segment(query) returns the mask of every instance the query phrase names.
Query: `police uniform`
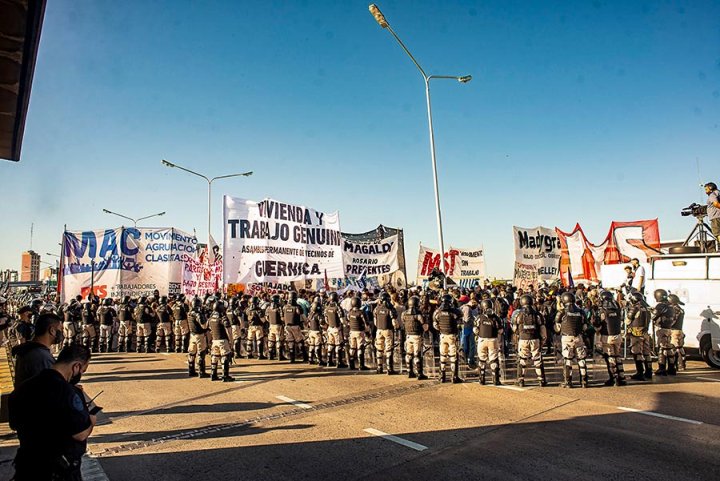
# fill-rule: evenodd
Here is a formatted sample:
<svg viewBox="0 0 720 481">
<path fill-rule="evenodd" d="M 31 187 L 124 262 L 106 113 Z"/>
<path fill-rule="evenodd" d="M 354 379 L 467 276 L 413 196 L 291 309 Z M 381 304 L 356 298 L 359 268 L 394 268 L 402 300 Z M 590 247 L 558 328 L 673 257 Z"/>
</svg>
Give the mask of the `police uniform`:
<svg viewBox="0 0 720 481">
<path fill-rule="evenodd" d="M 94 346 L 97 335 L 96 322 L 95 317 L 90 304 L 84 304 L 81 314 L 83 331 L 82 340 L 84 346 L 96 352 Z"/>
<path fill-rule="evenodd" d="M 344 311 L 340 305 L 331 301 L 325 306 L 324 314 L 327 325 L 326 332 L 327 340 L 328 366 L 334 365 L 339 368 L 347 367 L 344 361 L 343 349 L 345 343 L 344 341 L 343 322 L 345 315 Z"/>
<path fill-rule="evenodd" d="M 375 344 L 377 364 L 377 372 L 382 374 L 383 368 L 383 359 L 388 374 L 394 374 L 393 360 L 394 340 L 394 330 L 398 328 L 397 319 L 397 314 L 394 307 L 389 303 L 379 302 L 375 309 L 374 314 L 376 331 L 375 338 Z"/>
<path fill-rule="evenodd" d="M 425 323 L 422 315 L 415 308 L 405 310 L 402 315 L 402 321 L 406 338 L 405 342 L 406 362 L 408 366 L 408 377 L 412 378 L 416 377 L 416 371 L 418 379 L 427 379 L 423 372 L 423 335 Z"/>
<path fill-rule="evenodd" d="M 73 344 L 74 340 L 77 335 L 76 320 L 76 301 L 73 300 L 70 304 L 63 309 L 63 329 L 64 341 L 63 343 L 65 346 Z"/>
<path fill-rule="evenodd" d="M 497 317 L 491 309 L 486 312 L 481 313 L 474 319 L 474 332 L 477 337 L 477 345 L 479 365 L 478 364 L 479 380 L 480 384 L 485 384 L 486 380 L 486 368 L 489 361 L 494 385 L 500 385 L 500 373 L 499 358 L 500 346 L 498 338 L 501 330 L 501 320 Z"/>
<path fill-rule="evenodd" d="M 673 311 L 673 318 L 674 316 L 673 326 L 671 330 L 671 339 L 672 345 L 674 345 L 676 350 L 675 355 L 675 364 L 677 369 L 685 370 L 686 366 L 684 343 L 685 336 L 683 330 L 684 317 L 685 311 L 679 306 L 681 305 L 671 303 L 671 307 Z"/>
<path fill-rule="evenodd" d="M 515 318 L 515 328 L 518 338 L 518 385 L 524 386 L 525 375 L 529 362 L 532 361 L 540 386 L 546 386 L 546 381 L 542 356 L 542 349 L 547 337 L 545 322 L 542 315 L 531 306 L 527 306 L 520 309 Z"/>
<path fill-rule="evenodd" d="M 233 348 L 235 358 L 239 359 L 242 353 L 243 329 L 242 330 L 243 314 L 242 310 L 238 305 L 236 299 L 231 300 L 229 308 L 226 313 L 229 321 Z"/>
<path fill-rule="evenodd" d="M 188 367 L 190 376 L 209 377 L 206 373 L 206 361 L 205 357 L 208 352 L 208 348 L 206 335 L 207 329 L 207 321 L 201 306 L 194 306 L 192 310 L 188 314 L 188 321 L 190 336 L 188 350 Z M 194 365 L 197 357 L 197 372 Z"/>
<path fill-rule="evenodd" d="M 120 352 L 125 351 L 130 352 L 132 343 L 132 338 L 134 331 L 132 310 L 128 302 L 124 302 L 120 304 L 118 311 L 119 326 L 118 333 L 118 349 Z"/>
<path fill-rule="evenodd" d="M 164 343 L 166 352 L 171 352 L 170 343 L 172 335 L 172 316 L 170 307 L 167 304 L 164 298 L 157 307 L 155 311 L 156 317 L 158 321 L 156 331 L 156 340 L 155 344 L 156 348 L 156 352 L 160 352 L 161 347 Z"/>
<path fill-rule="evenodd" d="M 561 335 L 561 341 L 562 353 L 564 361 L 564 380 L 563 387 L 572 387 L 572 361 L 576 360 L 579 370 L 581 383 L 582 387 L 586 387 L 588 382 L 587 367 L 586 363 L 587 351 L 582 335 L 584 330 L 587 328 L 583 312 L 573 303 L 557 314 L 555 330 Z"/>
<path fill-rule="evenodd" d="M 649 322 L 649 313 L 642 303 L 633 303 L 627 312 L 626 323 L 628 326 L 627 333 L 630 340 L 630 347 L 636 366 L 636 374 L 630 377 L 636 380 L 652 379 L 652 362 L 648 330 Z"/>
<path fill-rule="evenodd" d="M 153 317 L 150 310 L 146 303 L 140 301 L 135 308 L 134 316 L 137 323 L 137 330 L 136 334 L 137 344 L 137 352 L 150 352 L 150 342 L 152 334 L 152 326 L 151 322 Z"/>
<path fill-rule="evenodd" d="M 653 314 L 652 319 L 655 326 L 656 340 L 658 351 L 658 368 L 655 374 L 659 375 L 676 374 L 675 363 L 675 347 L 672 342 L 672 329 L 674 326 L 675 316 L 675 312 L 667 302 L 661 301 L 656 304 Z"/>
<path fill-rule="evenodd" d="M 308 362 L 311 364 L 317 364 L 321 366 L 326 365 L 323 359 L 323 339 L 322 328 L 325 322 L 323 315 L 322 307 L 315 304 L 313 304 L 311 311 L 307 319 L 308 336 L 307 337 L 309 356 Z"/>
<path fill-rule="evenodd" d="M 173 329 L 173 346 L 176 353 L 187 352 L 187 347 L 189 340 L 189 327 L 187 317 L 187 307 L 182 297 L 174 301 L 171 306 Z"/>
<path fill-rule="evenodd" d="M 359 370 L 366 370 L 365 361 L 365 332 L 367 328 L 367 321 L 365 313 L 361 309 L 353 306 L 347 313 L 347 320 L 350 331 L 349 336 L 348 348 L 349 354 L 349 363 L 350 369 L 355 369 L 355 364 L 356 358 L 359 362 Z"/>
<path fill-rule="evenodd" d="M 290 362 L 294 364 L 298 350 L 306 360 L 307 356 L 304 346 L 304 337 L 302 331 L 302 320 L 303 312 L 301 307 L 296 304 L 288 303 L 283 308 L 283 320 L 285 327 L 285 332 L 288 349 L 290 356 Z"/>
<path fill-rule="evenodd" d="M 434 328 L 440 332 L 440 340 L 439 344 L 440 356 L 440 381 L 445 383 L 447 363 L 449 361 L 453 373 L 452 382 L 455 383 L 460 382 L 459 373 L 459 366 L 457 354 L 458 342 L 458 322 L 460 318 L 458 311 L 454 309 L 449 305 L 442 305 L 439 309 L 434 312 L 433 317 Z"/>
<path fill-rule="evenodd" d="M 280 360 L 282 359 L 281 351 L 284 344 L 284 332 L 282 314 L 282 309 L 279 304 L 277 305 L 271 303 L 265 310 L 265 317 L 269 324 L 268 341 L 269 358 Z"/>
<path fill-rule="evenodd" d="M 598 314 L 595 319 L 595 326 L 599 333 L 602 345 L 603 357 L 605 361 L 609 376 L 608 380 L 605 384 L 609 386 L 614 384 L 620 386 L 625 384 L 625 380 L 622 350 L 622 315 L 619 306 L 613 301 L 603 301 L 598 308 Z"/>
<path fill-rule="evenodd" d="M 259 359 L 266 359 L 264 352 L 264 323 L 262 317 L 263 312 L 258 306 L 251 306 L 245 310 L 245 317 L 247 322 L 248 328 L 247 345 L 246 343 L 247 356 L 249 359 L 253 357 L 253 352 L 257 351 Z"/>
<path fill-rule="evenodd" d="M 223 364 L 223 375 L 222 380 L 227 383 L 235 380 L 229 376 L 229 369 L 232 356 L 232 352 L 227 331 L 230 326 L 227 317 L 222 313 L 216 310 L 210 317 L 208 323 L 209 328 L 212 335 L 211 358 L 211 380 L 220 380 L 218 373 L 218 366 L 221 359 Z"/>
<path fill-rule="evenodd" d="M 116 312 L 112 306 L 104 305 L 99 307 L 97 315 L 99 322 L 99 348 L 100 352 L 111 352 L 112 348 L 113 334 L 113 329 L 116 316 Z"/>
</svg>

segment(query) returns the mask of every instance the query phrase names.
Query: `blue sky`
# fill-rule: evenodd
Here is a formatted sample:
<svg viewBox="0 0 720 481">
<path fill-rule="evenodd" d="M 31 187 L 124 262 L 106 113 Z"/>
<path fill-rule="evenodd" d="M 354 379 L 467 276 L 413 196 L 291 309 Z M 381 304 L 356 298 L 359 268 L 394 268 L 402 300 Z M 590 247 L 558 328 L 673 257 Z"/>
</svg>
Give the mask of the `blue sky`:
<svg viewBox="0 0 720 481">
<path fill-rule="evenodd" d="M 20 164 L 0 163 L 3 190 L 0 268 L 19 269 L 21 252 L 29 247 L 30 223 L 35 222 L 34 249 L 42 254 L 55 251 L 63 229 L 95 229 L 118 226 L 121 220 L 100 212 L 104 207 L 136 218 L 164 210 L 168 215 L 146 225 L 169 225 L 206 235 L 206 186 L 199 178 L 160 166 L 162 157 L 211 176 L 253 169 L 253 177 L 220 181 L 214 185 L 213 236 L 221 240 L 221 194 L 260 200 L 266 196 L 327 211 L 340 210 L 343 231 L 362 232 L 381 223 L 405 228 L 409 275 L 414 276 L 418 243 L 437 246 L 423 79 L 389 34 L 376 25 L 364 1 L 86 2 L 48 1 Z M 666 2 L 585 1 L 563 2 L 381 1 L 379 8 L 428 73 L 451 75 L 473 74 L 473 82 L 436 81 L 433 85 L 433 105 L 446 245 L 465 247 L 485 246 L 488 274 L 507 278 L 513 268 L 512 225 L 570 228 L 579 221 L 592 243 L 602 241 L 611 222 L 659 217 L 662 239 L 684 238 L 694 225 L 678 214 L 681 208 L 705 198 L 698 186 L 697 158 L 703 181 L 720 181 L 717 165 L 720 136 L 720 1 Z"/>
</svg>

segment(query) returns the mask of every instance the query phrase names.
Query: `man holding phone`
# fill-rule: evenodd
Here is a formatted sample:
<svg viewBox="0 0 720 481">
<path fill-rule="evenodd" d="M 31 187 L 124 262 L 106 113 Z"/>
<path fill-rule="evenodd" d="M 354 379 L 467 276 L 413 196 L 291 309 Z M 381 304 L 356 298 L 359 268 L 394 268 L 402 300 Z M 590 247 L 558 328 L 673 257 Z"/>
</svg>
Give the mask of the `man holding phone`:
<svg viewBox="0 0 720 481">
<path fill-rule="evenodd" d="M 62 349 L 53 367 L 45 370 L 22 384 L 10 395 L 9 402 L 10 427 L 17 431 L 20 444 L 14 461 L 15 471 L 14 481 L 31 480 L 35 481 L 56 480 L 77 481 L 81 480 L 80 468 L 82 455 L 86 452 L 87 440 L 96 424 L 96 414 L 100 410 L 84 393 L 78 384 L 89 363 L 91 354 L 88 348 L 78 345 L 70 345 Z"/>
</svg>

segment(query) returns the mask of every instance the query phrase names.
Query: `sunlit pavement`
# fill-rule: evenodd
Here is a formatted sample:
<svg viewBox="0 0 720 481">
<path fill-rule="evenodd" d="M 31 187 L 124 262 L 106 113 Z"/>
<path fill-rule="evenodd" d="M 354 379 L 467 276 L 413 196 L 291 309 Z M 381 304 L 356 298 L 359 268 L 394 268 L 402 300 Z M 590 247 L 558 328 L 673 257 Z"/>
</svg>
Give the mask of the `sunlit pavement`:
<svg viewBox="0 0 720 481">
<path fill-rule="evenodd" d="M 508 375 L 506 387 L 481 386 L 474 380 L 455 385 L 390 376 L 273 361 L 242 360 L 231 370 L 237 381 L 226 383 L 187 377 L 184 354 L 129 354 L 97 354 L 82 383 L 91 395 L 104 391 L 97 401 L 104 409 L 89 444 L 91 458 L 86 479 L 137 479 L 170 480 L 245 479 L 418 479 L 458 477 L 469 479 L 609 479 L 687 480 L 716 479 L 720 468 L 720 372 L 698 361 L 689 361 L 687 370 L 673 377 L 655 378 L 652 383 L 630 383 L 624 387 L 601 387 L 607 373 L 596 367 L 591 388 L 562 389 L 552 361 L 547 362 L 551 386 L 540 389 L 530 376 L 524 389 L 516 387 Z M 8 432 L 0 445 L 0 477 L 10 478 L 16 441 Z"/>
</svg>

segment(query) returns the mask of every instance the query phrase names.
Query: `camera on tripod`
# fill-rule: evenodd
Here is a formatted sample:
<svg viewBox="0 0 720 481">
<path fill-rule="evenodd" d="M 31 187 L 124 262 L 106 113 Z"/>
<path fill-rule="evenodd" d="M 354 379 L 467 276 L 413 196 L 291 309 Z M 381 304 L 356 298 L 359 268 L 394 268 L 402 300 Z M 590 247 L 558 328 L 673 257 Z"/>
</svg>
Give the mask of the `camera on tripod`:
<svg viewBox="0 0 720 481">
<path fill-rule="evenodd" d="M 701 205 L 696 203 L 691 203 L 688 207 L 681 209 L 681 216 L 692 216 L 701 218 L 707 215 L 707 205 Z"/>
</svg>

